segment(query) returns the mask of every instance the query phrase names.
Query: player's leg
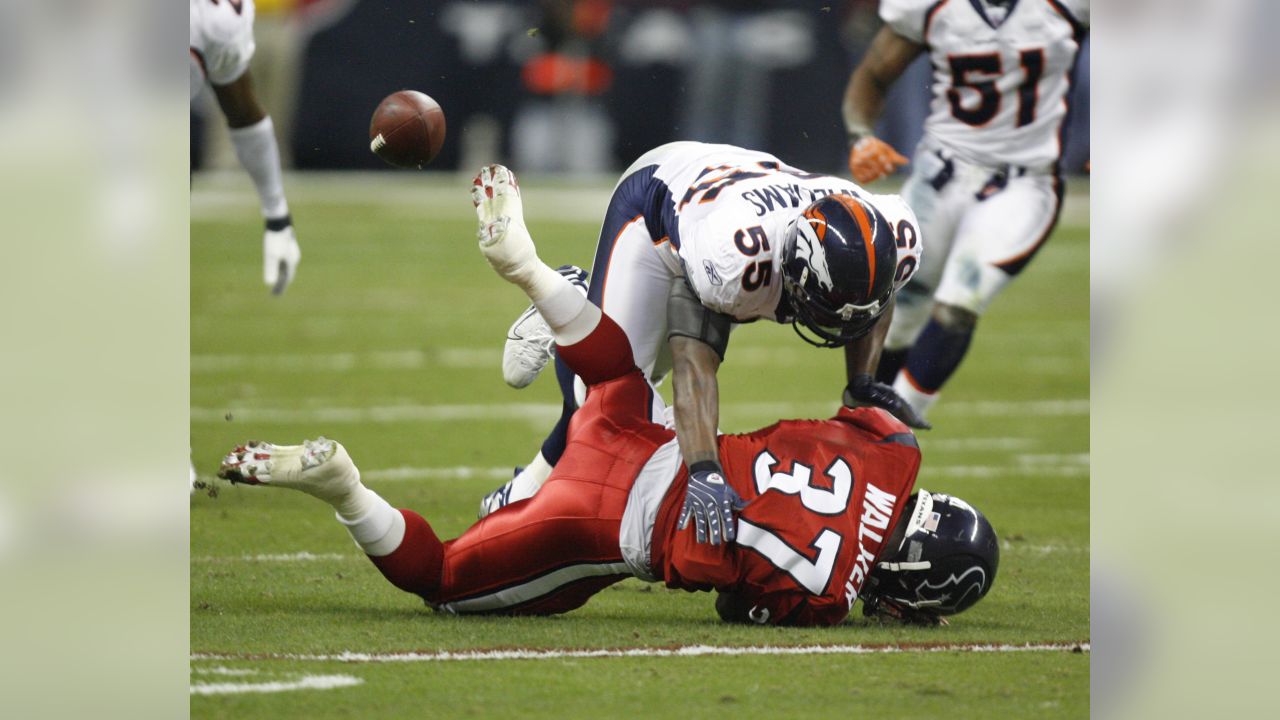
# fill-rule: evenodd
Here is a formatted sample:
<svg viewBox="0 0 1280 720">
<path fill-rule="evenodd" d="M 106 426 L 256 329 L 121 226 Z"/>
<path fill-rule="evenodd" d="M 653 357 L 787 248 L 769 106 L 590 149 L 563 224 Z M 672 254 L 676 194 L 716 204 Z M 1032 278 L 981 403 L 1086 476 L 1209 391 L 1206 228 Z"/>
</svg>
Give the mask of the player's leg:
<svg viewBox="0 0 1280 720">
<path fill-rule="evenodd" d="M 904 368 L 895 381 L 895 390 L 923 415 L 937 400 L 939 391 L 956 371 L 966 355 L 979 318 L 994 299 L 1028 263 L 1050 234 L 1056 224 L 1061 205 L 1062 183 L 1053 176 L 1024 176 L 1010 179 L 1004 189 L 972 204 L 957 228 L 955 244 L 939 285 L 929 320 L 913 346 Z"/>
<path fill-rule="evenodd" d="M 923 251 L 920 267 L 909 283 L 896 294 L 893 318 L 885 341 L 876 375 L 877 381 L 891 384 L 906 361 L 909 351 L 928 320 L 934 293 L 940 281 L 947 257 L 950 252 L 956 221 L 954 189 L 946 166 L 934 152 L 921 149 L 916 155 L 913 172 L 902 188 L 902 198 L 916 215 L 920 228 Z"/>
<path fill-rule="evenodd" d="M 517 614 L 552 614 L 578 608 L 595 592 L 632 574 L 619 548 L 619 530 L 627 499 L 626 487 L 612 487 L 606 478 L 593 480 L 567 475 L 563 483 L 552 483 L 537 500 L 486 518 L 455 540 L 442 543 L 426 520 L 412 510 L 398 510 L 360 483 L 358 470 L 341 444 L 322 438 L 296 446 L 255 443 L 235 449 L 224 459 L 219 475 L 233 482 L 298 490 L 330 503 L 339 520 L 387 580 L 402 590 L 421 596 L 435 607 L 451 612 L 499 612 Z"/>
<path fill-rule="evenodd" d="M 446 543 L 438 587 L 424 597 L 438 609 L 453 613 L 558 614 L 582 606 L 592 594 L 633 574 L 620 551 L 619 531 L 628 496 L 624 487 L 613 487 L 601 474 L 611 457 L 603 465 L 596 463 L 585 473 L 573 473 L 561 468 L 533 499 L 498 510 L 479 521 L 455 540 Z M 595 450 L 605 457 L 607 451 Z"/>
<path fill-rule="evenodd" d="M 601 231 L 587 296 L 595 305 L 603 307 L 623 330 L 629 340 L 636 365 L 647 372 L 653 367 L 665 334 L 665 303 L 672 277 L 654 247 L 654 240 L 644 217 L 651 212 L 656 182 L 653 177 L 653 165 L 647 165 L 623 178 L 611 199 Z M 562 414 L 531 462 L 518 472 L 512 480 L 488 495 L 481 501 L 481 515 L 505 504 L 529 497 L 541 486 L 564 451 L 570 422 L 577 409 L 579 400 L 573 372 L 557 358 L 556 371 L 563 398 Z M 660 417 L 663 411 L 659 396 L 654 394 L 653 417 Z M 664 146 L 653 153 L 671 153 L 671 146 Z"/>
<path fill-rule="evenodd" d="M 283 187 L 280 155 L 272 121 L 257 99 L 250 71 L 246 69 L 239 77 L 225 85 L 212 85 L 218 103 L 228 122 L 230 137 L 239 161 L 251 178 L 258 194 L 265 223 L 264 240 L 264 282 L 277 294 L 283 291 L 294 275 L 300 260 L 300 253 Z"/>
<path fill-rule="evenodd" d="M 445 548 L 425 520 L 410 511 L 399 511 L 361 483 L 359 472 L 342 444 L 323 438 L 291 446 L 255 442 L 235 449 L 224 458 L 218 475 L 232 482 L 297 490 L 324 501 L 334 508 L 337 517 L 361 548 L 398 588 L 419 594 L 439 584 L 439 569 Z"/>
</svg>

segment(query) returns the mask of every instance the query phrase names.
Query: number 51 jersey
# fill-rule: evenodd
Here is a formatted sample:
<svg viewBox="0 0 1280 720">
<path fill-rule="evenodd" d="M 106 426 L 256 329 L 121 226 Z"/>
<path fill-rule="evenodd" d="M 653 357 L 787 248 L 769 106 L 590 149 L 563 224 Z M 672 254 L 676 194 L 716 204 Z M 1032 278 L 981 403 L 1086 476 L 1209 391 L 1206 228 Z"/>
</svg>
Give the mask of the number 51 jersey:
<svg viewBox="0 0 1280 720">
<path fill-rule="evenodd" d="M 926 134 L 967 159 L 989 165 L 1011 164 L 1035 169 L 1052 167 L 1061 154 L 1060 131 L 1065 120 L 1072 71 L 1090 21 L 1088 0 L 1012 0 L 1003 9 L 981 0 L 881 0 L 880 17 L 900 36 L 927 47 L 933 69 L 933 95 L 930 114 L 925 124 Z"/>
<path fill-rule="evenodd" d="M 720 454 L 727 479 L 748 504 L 739 516 L 737 543 L 717 546 L 695 543 L 693 530 L 677 532 L 674 527 L 680 504 L 659 515 L 653 544 L 666 550 L 655 562 L 668 586 L 690 590 L 715 589 L 732 594 L 749 609 L 748 618 L 760 624 L 833 625 L 844 621 L 910 497 L 920 462 L 919 448 L 909 429 L 882 409 L 842 408 L 834 418 L 827 420 L 786 420 L 749 434 L 720 436 Z M 667 496 L 683 498 L 685 483 L 680 479 Z"/>
</svg>

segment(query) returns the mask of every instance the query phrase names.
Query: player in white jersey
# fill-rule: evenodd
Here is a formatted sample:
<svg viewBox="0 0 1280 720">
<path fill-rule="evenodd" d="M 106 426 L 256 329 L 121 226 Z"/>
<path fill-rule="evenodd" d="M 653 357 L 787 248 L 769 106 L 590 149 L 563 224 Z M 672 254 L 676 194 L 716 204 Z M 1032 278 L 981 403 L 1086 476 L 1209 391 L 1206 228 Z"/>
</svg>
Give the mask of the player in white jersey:
<svg viewBox="0 0 1280 720">
<path fill-rule="evenodd" d="M 251 177 L 258 193 L 265 226 L 263 242 L 264 281 L 276 295 L 283 292 L 293 277 L 300 260 L 300 251 L 284 192 L 279 152 L 272 121 L 255 96 L 249 65 L 255 49 L 253 26 L 255 11 L 253 0 L 190 0 L 190 94 L 193 101 L 206 83 L 211 87 L 229 126 L 231 140 L 241 164 Z"/>
<path fill-rule="evenodd" d="M 803 172 L 768 154 L 726 145 L 677 142 L 647 152 L 625 172 L 610 201 L 597 248 L 588 296 L 626 331 L 638 367 L 654 380 L 665 374 L 664 352 L 669 351 L 675 401 L 675 427 L 686 462 L 694 472 L 719 469 L 715 443 L 718 417 L 717 368 L 724 358 L 731 325 L 763 319 L 792 323 L 803 338 L 818 346 L 845 347 L 847 375 L 846 404 L 883 406 L 911 425 L 923 424 L 888 386 L 871 382 L 897 290 L 918 268 L 923 244 L 913 213 L 898 196 L 873 195 L 845 179 Z M 563 416 L 536 457 L 514 480 L 485 498 L 481 514 L 534 494 L 564 451 L 569 420 L 579 404 L 572 373 L 557 360 L 557 373 L 565 400 Z M 509 334 L 504 370 L 508 383 L 521 388 L 533 379 L 550 356 L 549 334 L 536 312 L 525 312 Z M 661 410 L 661 400 L 655 400 L 655 417 Z"/>
<path fill-rule="evenodd" d="M 932 106 L 903 196 L 919 218 L 930 252 L 915 280 L 901 291 L 877 374 L 924 415 L 966 354 L 977 321 L 998 293 L 1025 267 L 1056 225 L 1063 194 L 1059 168 L 1072 73 L 1089 21 L 1088 0 L 882 0 L 879 13 L 885 22 L 849 82 L 843 109 L 852 148 L 848 164 L 857 182 L 868 183 L 908 161 L 870 132 L 883 107 L 888 89 L 917 56 L 928 51 L 934 74 Z"/>
</svg>

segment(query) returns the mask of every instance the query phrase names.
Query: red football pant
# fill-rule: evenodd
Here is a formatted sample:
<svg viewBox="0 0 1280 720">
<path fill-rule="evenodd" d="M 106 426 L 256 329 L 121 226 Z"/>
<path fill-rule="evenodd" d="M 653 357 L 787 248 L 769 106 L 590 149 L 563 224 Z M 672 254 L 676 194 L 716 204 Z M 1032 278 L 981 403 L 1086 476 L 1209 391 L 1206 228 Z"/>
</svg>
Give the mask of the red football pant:
<svg viewBox="0 0 1280 720">
<path fill-rule="evenodd" d="M 620 524 L 632 483 L 655 449 L 673 437 L 672 432 L 649 421 L 653 391 L 631 359 L 630 347 L 622 330 L 605 315 L 595 330 L 581 342 L 559 350 L 572 369 L 591 384 L 588 398 L 572 419 L 566 452 L 548 480 L 534 497 L 510 505 L 482 519 L 456 539 L 442 544 L 424 518 L 405 509 L 406 535 L 400 547 L 388 556 L 370 559 L 400 589 L 420 595 L 436 608 L 455 613 L 554 614 L 577 609 L 601 589 L 632 575 L 618 548 Z"/>
</svg>

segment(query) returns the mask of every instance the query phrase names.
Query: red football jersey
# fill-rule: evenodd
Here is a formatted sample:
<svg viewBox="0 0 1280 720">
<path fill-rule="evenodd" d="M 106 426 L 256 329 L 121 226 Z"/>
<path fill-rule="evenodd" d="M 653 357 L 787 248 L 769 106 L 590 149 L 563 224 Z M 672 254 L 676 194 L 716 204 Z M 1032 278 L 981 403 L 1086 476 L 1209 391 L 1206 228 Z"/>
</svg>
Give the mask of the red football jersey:
<svg viewBox="0 0 1280 720">
<path fill-rule="evenodd" d="M 786 420 L 749 434 L 720 436 L 719 451 L 727 479 L 748 504 L 739 517 L 737 543 L 717 546 L 696 543 L 692 525 L 683 531 L 675 530 L 688 479 L 684 469 L 668 491 L 654 531 L 654 567 L 670 587 L 691 590 L 716 590 L 733 594 L 751 620 L 761 624 L 835 625 L 846 617 L 909 498 L 920 463 L 920 451 L 910 430 L 882 409 L 843 409 L 831 420 Z"/>
</svg>

